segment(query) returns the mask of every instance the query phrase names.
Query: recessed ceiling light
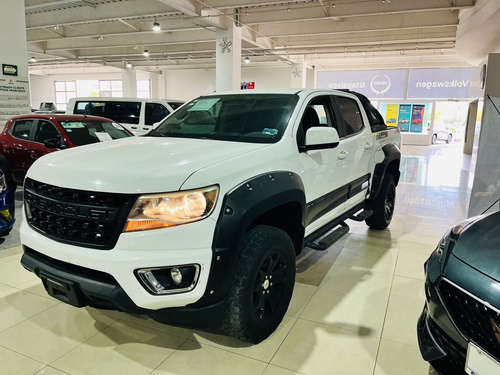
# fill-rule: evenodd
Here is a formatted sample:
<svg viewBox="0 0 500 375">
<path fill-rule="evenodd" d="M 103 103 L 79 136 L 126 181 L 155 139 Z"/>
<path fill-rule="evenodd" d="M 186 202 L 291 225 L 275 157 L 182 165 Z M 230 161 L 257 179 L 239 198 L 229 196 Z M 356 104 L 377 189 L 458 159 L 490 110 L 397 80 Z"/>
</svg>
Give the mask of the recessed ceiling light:
<svg viewBox="0 0 500 375">
<path fill-rule="evenodd" d="M 249 57 L 245 57 L 244 62 L 246 63 L 244 64 L 249 64 L 250 62 L 250 58 Z"/>
<path fill-rule="evenodd" d="M 148 57 L 150 54 L 148 49 L 144 49 L 143 54 L 145 57 Z"/>
<path fill-rule="evenodd" d="M 161 31 L 161 28 L 159 23 L 155 21 L 153 24 L 153 28 L 152 26 L 153 31 L 157 32 Z"/>
</svg>

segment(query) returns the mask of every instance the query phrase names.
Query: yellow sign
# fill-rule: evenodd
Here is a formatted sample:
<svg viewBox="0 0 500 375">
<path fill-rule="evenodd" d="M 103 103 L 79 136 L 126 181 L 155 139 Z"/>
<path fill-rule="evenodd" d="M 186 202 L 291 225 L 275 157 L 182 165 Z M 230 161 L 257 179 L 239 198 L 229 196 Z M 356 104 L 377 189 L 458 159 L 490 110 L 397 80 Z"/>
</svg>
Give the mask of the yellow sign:
<svg viewBox="0 0 500 375">
<path fill-rule="evenodd" d="M 388 104 L 387 107 L 386 112 L 385 121 L 388 126 L 397 126 L 397 122 L 398 114 L 399 107 L 398 104 Z"/>
</svg>

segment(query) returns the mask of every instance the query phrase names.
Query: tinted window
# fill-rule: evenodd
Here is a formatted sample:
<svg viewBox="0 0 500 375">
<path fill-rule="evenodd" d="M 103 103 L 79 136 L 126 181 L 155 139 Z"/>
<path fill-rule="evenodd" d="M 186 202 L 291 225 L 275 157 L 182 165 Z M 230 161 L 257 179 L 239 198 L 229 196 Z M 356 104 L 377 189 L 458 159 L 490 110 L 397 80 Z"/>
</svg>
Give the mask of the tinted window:
<svg viewBox="0 0 500 375">
<path fill-rule="evenodd" d="M 168 103 L 173 110 L 175 110 L 184 104 L 184 102 L 170 102 Z"/>
<path fill-rule="evenodd" d="M 84 145 L 104 141 L 123 138 L 133 136 L 125 130 L 122 126 L 116 123 L 112 122 L 88 121 L 61 121 L 61 125 L 72 142 L 77 145 Z"/>
<path fill-rule="evenodd" d="M 165 118 L 169 113 L 169 112 L 162 104 L 154 103 L 146 103 L 145 114 L 145 124 L 148 125 L 152 125 L 157 122 L 159 122 Z"/>
<path fill-rule="evenodd" d="M 26 119 L 24 120 L 17 120 L 13 126 L 12 129 L 11 134 L 15 137 L 21 139 L 27 140 L 29 139 L 31 135 L 32 127 L 34 120 L 32 119 Z"/>
<path fill-rule="evenodd" d="M 343 97 L 337 97 L 336 99 L 339 105 L 342 114 L 344 119 L 346 130 L 346 136 L 360 132 L 363 128 L 363 122 L 360 110 L 358 105 L 356 101 L 352 99 Z"/>
<path fill-rule="evenodd" d="M 281 137 L 287 125 L 298 98 L 294 95 L 264 94 L 240 94 L 236 95 L 227 95 L 203 97 L 196 99 L 179 109 L 166 119 L 148 135 L 155 136 L 199 138 L 204 139 L 213 139 L 242 142 L 267 143 L 277 142 Z"/>
<path fill-rule="evenodd" d="M 49 139 L 53 139 L 59 137 L 60 135 L 56 128 L 51 122 L 44 120 L 39 120 L 36 127 L 34 141 L 40 143 L 44 143 L 45 140 Z"/>
<path fill-rule="evenodd" d="M 74 113 L 77 114 L 84 114 L 100 116 L 109 118 L 119 122 L 131 124 L 138 124 L 140 119 L 140 114 L 141 102 L 128 102 L 106 101 L 81 101 L 76 103 Z"/>
</svg>

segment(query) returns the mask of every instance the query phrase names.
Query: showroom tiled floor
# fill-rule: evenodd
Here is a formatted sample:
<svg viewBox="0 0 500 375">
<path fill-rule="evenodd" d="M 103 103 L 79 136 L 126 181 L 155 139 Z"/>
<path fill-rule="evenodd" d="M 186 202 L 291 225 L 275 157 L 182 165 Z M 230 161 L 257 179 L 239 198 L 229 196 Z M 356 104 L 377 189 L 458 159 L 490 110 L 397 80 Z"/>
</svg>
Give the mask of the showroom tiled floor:
<svg viewBox="0 0 500 375">
<path fill-rule="evenodd" d="M 143 317 L 88 308 L 76 309 L 52 299 L 46 294 L 37 278 L 23 269 L 19 264 L 20 252 L 17 228 L 0 245 L 0 375 L 43 374 L 47 375 L 78 374 L 227 374 L 248 374 L 285 375 L 289 374 L 426 375 L 434 372 L 420 357 L 416 336 L 416 322 L 423 306 L 423 263 L 448 227 L 465 217 L 470 183 L 469 166 L 471 158 L 463 156 L 460 146 L 443 144 L 430 147 L 404 146 L 401 183 L 398 187 L 396 213 L 388 231 L 370 231 L 365 225 L 349 222 L 352 232 L 325 252 L 306 250 L 297 260 L 297 281 L 291 305 L 281 326 L 269 339 L 258 345 L 252 346 L 218 335 L 163 325 Z"/>
</svg>

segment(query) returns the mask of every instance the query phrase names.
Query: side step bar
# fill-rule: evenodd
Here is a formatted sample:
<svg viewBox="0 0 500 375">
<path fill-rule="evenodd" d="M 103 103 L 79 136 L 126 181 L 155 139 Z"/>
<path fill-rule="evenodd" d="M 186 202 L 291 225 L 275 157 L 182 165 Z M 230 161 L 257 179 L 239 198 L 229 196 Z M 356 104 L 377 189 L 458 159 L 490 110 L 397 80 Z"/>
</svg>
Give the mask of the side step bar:
<svg viewBox="0 0 500 375">
<path fill-rule="evenodd" d="M 374 213 L 373 212 L 372 210 L 368 208 L 364 208 L 363 211 L 359 212 L 360 213 L 350 215 L 349 218 L 350 219 L 356 221 L 361 222 L 365 220 L 370 216 Z"/>
<path fill-rule="evenodd" d="M 349 226 L 345 222 L 341 222 L 340 227 L 334 230 L 328 235 L 324 237 L 316 243 L 312 242 L 307 244 L 306 246 L 314 250 L 323 251 L 327 249 L 345 235 L 349 232 Z"/>
</svg>

